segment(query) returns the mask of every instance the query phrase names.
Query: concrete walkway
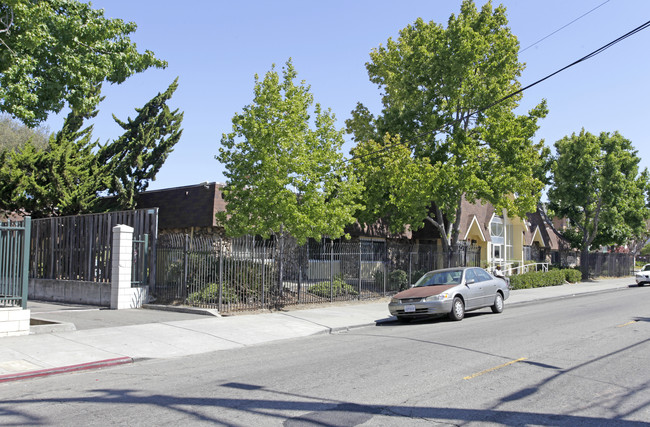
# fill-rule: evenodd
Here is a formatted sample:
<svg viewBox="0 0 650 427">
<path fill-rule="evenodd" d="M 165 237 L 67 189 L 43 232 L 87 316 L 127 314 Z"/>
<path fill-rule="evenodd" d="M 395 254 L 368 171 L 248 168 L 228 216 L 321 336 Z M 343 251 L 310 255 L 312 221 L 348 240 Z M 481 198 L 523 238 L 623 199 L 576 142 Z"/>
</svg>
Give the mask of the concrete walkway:
<svg viewBox="0 0 650 427">
<path fill-rule="evenodd" d="M 386 298 L 379 301 L 315 307 L 308 309 L 220 317 L 190 312 L 178 312 L 147 309 L 111 310 L 95 307 L 32 302 L 28 304 L 33 322 L 42 324 L 32 326 L 32 335 L 0 338 L 0 382 L 12 381 L 60 373 L 118 365 L 146 358 L 172 358 L 243 347 L 286 339 L 336 332 L 396 320 L 389 315 Z M 511 291 L 505 306 L 539 302 L 546 299 L 567 298 L 587 293 L 614 291 L 636 286 L 632 277 L 615 279 L 605 279 L 561 286 Z"/>
</svg>

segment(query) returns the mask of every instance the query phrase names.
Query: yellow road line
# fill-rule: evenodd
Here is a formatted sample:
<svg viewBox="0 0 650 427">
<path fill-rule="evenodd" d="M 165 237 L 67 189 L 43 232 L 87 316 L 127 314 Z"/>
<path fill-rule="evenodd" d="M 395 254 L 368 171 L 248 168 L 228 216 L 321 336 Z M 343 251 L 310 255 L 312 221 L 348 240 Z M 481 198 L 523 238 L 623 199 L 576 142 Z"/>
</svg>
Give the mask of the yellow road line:
<svg viewBox="0 0 650 427">
<path fill-rule="evenodd" d="M 490 372 L 503 368 L 512 364 L 526 360 L 527 358 L 523 357 L 525 358 L 520 358 L 506 363 L 495 367 L 491 368 L 485 370 L 474 374 L 463 378 L 465 380 L 472 379 L 476 377 L 480 376 L 486 373 Z"/>
<path fill-rule="evenodd" d="M 616 326 L 618 327 L 618 328 L 627 326 L 631 324 L 637 323 L 637 320 L 632 320 L 634 321 L 630 321 L 621 325 Z"/>
</svg>

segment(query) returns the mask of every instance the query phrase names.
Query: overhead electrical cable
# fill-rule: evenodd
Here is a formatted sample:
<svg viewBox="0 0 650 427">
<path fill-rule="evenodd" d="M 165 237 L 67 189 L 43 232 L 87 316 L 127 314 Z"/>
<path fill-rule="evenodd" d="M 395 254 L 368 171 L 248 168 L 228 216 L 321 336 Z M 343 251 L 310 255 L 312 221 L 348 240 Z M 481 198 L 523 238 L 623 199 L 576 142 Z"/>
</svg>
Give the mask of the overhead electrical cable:
<svg viewBox="0 0 650 427">
<path fill-rule="evenodd" d="M 505 96 L 490 104 L 443 125 L 431 131 L 419 133 L 413 139 L 435 132 L 439 131 L 446 127 L 459 123 L 473 116 L 489 109 L 533 87 L 558 74 L 576 65 L 594 57 L 620 42 L 645 29 L 650 28 L 650 20 L 625 34 L 564 67 L 524 87 Z M 388 151 L 391 147 L 403 145 L 409 146 L 417 141 L 400 141 L 399 143 L 387 145 L 379 150 L 359 156 L 354 156 L 344 161 L 346 162 L 367 157 L 384 152 Z"/>
<path fill-rule="evenodd" d="M 589 14 L 609 2 L 611 0 L 607 0 L 602 3 L 581 15 L 570 22 L 561 27 L 544 37 L 538 40 L 524 48 L 519 50 L 519 54 L 525 51 L 543 41 L 557 33 L 567 27 Z"/>
</svg>

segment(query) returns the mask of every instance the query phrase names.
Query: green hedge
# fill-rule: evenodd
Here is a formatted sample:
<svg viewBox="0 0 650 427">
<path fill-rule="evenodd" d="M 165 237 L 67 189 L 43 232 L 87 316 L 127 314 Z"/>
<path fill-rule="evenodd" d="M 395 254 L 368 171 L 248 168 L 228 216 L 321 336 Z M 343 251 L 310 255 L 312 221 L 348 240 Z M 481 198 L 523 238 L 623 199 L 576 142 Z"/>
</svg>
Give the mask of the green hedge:
<svg viewBox="0 0 650 427">
<path fill-rule="evenodd" d="M 576 283 L 581 281 L 582 279 L 582 274 L 580 270 L 570 268 L 572 269 L 567 269 L 561 270 L 565 272 L 566 281 L 570 283 Z"/>
<path fill-rule="evenodd" d="M 343 279 L 339 278 L 335 278 L 332 284 L 332 291 L 333 297 L 337 297 L 342 296 L 351 295 L 355 296 L 358 295 L 358 291 L 351 285 L 347 284 Z M 308 292 L 316 295 L 321 297 L 330 298 L 330 282 L 328 281 L 326 282 L 320 282 L 313 285 L 308 288 Z"/>
<path fill-rule="evenodd" d="M 205 304 L 214 304 L 218 303 L 219 293 L 219 285 L 216 283 L 210 283 L 201 290 L 190 294 L 187 299 L 187 303 L 190 305 Z M 226 285 L 222 290 L 222 304 L 236 304 L 240 302 L 240 298 L 236 291 Z"/>
<path fill-rule="evenodd" d="M 581 277 L 580 271 L 573 269 L 559 269 L 546 272 L 532 272 L 511 276 L 510 277 L 510 285 L 512 289 L 525 289 L 538 287 L 555 286 L 561 285 L 567 282 L 574 283 L 580 281 Z"/>
</svg>

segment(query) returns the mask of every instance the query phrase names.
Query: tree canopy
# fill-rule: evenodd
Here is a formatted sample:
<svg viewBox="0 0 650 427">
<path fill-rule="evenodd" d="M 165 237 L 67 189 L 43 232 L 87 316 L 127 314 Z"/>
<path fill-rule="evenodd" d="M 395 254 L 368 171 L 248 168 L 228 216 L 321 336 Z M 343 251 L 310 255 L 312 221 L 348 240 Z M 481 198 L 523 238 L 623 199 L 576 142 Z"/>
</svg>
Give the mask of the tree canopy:
<svg viewBox="0 0 650 427">
<path fill-rule="evenodd" d="M 295 83 L 297 73 L 290 59 L 283 68 L 281 78 L 274 66 L 261 80 L 256 74 L 253 101 L 232 118 L 232 132 L 223 135 L 217 159 L 224 167 L 227 180 L 224 192 L 228 214 L 219 216 L 228 234 L 233 236 L 251 234 L 267 237 L 276 234 L 288 233 L 302 243 L 308 238 L 320 238 L 323 234 L 335 238 L 344 234 L 344 226 L 354 222 L 353 214 L 360 206 L 354 202 L 361 187 L 349 173 L 349 166 L 344 163 L 341 148 L 344 142 L 342 131 L 335 128 L 335 118 L 329 109 L 324 111 L 317 102 L 313 110 L 313 121 L 310 113 L 314 101 L 305 82 Z"/>
<path fill-rule="evenodd" d="M 398 40 L 389 39 L 385 46 L 374 49 L 366 66 L 371 80 L 381 89 L 383 109 L 376 117 L 360 103 L 345 124 L 358 145 L 353 149 L 354 164 L 366 187 L 363 199 L 368 203 L 366 214 L 361 216 L 367 222 L 380 218 L 387 219 L 395 232 L 408 225 L 417 230 L 427 221 L 439 229 L 445 248 L 453 248 L 457 244 L 462 200 L 491 202 L 497 209 L 505 208 L 512 214 L 521 216 L 534 209 L 543 187 L 541 170 L 546 152 L 542 143 L 533 143 L 538 120 L 547 114 L 546 103 L 542 102 L 525 115 L 516 115 L 514 111 L 522 95 L 513 95 L 520 87 L 518 79 L 525 65 L 518 61 L 518 41 L 509 29 L 504 6 L 493 8 L 489 1 L 479 11 L 471 0 L 464 0 L 458 15 L 451 15 L 446 27 L 419 19 L 399 32 Z M 393 162 L 400 163 L 391 177 L 381 171 L 384 165 Z M 403 182 L 412 182 L 417 185 L 404 188 Z"/>
<path fill-rule="evenodd" d="M 103 82 L 120 83 L 130 76 L 152 67 L 165 67 L 167 63 L 156 58 L 151 51 L 138 52 L 135 45 L 127 36 L 136 30 L 136 23 L 104 18 L 104 10 L 95 10 L 88 4 L 73 0 L 3 0 L 0 4 L 0 112 L 5 112 L 31 126 L 44 121 L 50 112 L 59 113 L 66 104 L 78 114 L 86 114 L 93 111 L 100 100 L 98 88 Z"/>
<path fill-rule="evenodd" d="M 51 136 L 47 146 L 43 148 L 29 142 L 13 150 L 0 153 L 0 210 L 11 212 L 25 211 L 35 217 L 67 215 L 95 212 L 108 208 L 131 209 L 135 207 L 134 195 L 146 188 L 150 180 L 154 179 L 162 164 L 181 135 L 180 127 L 183 114 L 176 111 L 171 112 L 166 104 L 178 85 L 175 80 L 164 93 L 157 95 L 138 111 L 137 119 L 119 122 L 126 131 L 121 137 L 100 147 L 98 142 L 92 140 L 92 126 L 83 128 L 84 121 L 95 116 L 96 111 L 86 114 L 69 113 L 61 130 Z M 101 196 L 115 195 L 114 203 L 105 203 Z"/>
<path fill-rule="evenodd" d="M 639 158 L 631 143 L 617 132 L 611 133 L 603 132 L 597 136 L 583 130 L 579 133 L 555 142 L 556 154 L 551 169 L 551 185 L 548 192 L 549 206 L 549 213 L 559 217 L 569 218 L 571 226 L 558 232 L 576 248 L 581 250 L 583 277 L 588 276 L 588 264 L 585 259 L 591 246 L 623 244 L 629 239 L 646 234 L 647 227 L 646 222 L 650 216 L 648 192 L 648 170 L 639 171 Z"/>
<path fill-rule="evenodd" d="M 40 127 L 30 128 L 13 119 L 7 113 L 0 116 L 0 151 L 7 150 L 12 150 L 20 147 L 30 141 L 36 146 L 40 148 L 46 147 L 49 139 L 50 130 L 45 127 Z"/>
<path fill-rule="evenodd" d="M 136 108 L 137 116 L 133 119 L 129 118 L 124 122 L 113 116 L 114 120 L 124 129 L 123 135 L 109 144 L 100 148 L 97 154 L 98 162 L 102 165 L 102 172 L 108 181 L 109 194 L 117 197 L 119 206 L 129 209 L 135 208 L 137 194 L 146 190 L 150 181 L 155 179 L 158 172 L 180 138 L 182 134 L 181 126 L 183 118 L 183 112 L 179 113 L 178 109 L 171 111 L 167 103 L 174 93 L 178 86 L 178 77 L 165 92 L 159 93 L 141 108 Z"/>
</svg>

